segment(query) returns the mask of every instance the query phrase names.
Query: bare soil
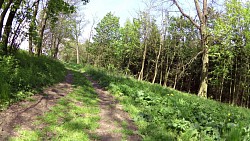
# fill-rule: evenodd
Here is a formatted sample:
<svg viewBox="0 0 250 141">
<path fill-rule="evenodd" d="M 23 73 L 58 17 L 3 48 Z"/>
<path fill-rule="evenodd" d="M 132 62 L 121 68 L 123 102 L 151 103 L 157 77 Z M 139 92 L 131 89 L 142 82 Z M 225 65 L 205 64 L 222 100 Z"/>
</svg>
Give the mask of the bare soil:
<svg viewBox="0 0 250 141">
<path fill-rule="evenodd" d="M 135 132 L 137 132 L 137 128 L 129 116 L 128 113 L 123 110 L 121 105 L 118 102 L 109 92 L 104 89 L 95 81 L 89 76 L 85 74 L 85 75 L 89 81 L 91 81 L 94 88 L 99 97 L 100 101 L 100 111 L 101 109 L 100 115 L 101 119 L 100 120 L 100 126 L 96 131 L 95 133 L 99 136 L 101 141 L 120 141 L 123 139 L 121 131 L 123 128 L 122 129 L 122 125 L 125 121 L 128 125 L 128 129 L 133 131 L 133 134 L 128 136 L 126 140 L 131 141 L 140 141 L 141 137 Z"/>
<path fill-rule="evenodd" d="M 37 94 L 23 101 L 16 103 L 12 105 L 6 110 L 0 113 L 0 140 L 3 141 L 8 140 L 8 137 L 13 136 L 18 136 L 18 132 L 14 129 L 18 127 L 18 128 L 26 130 L 31 130 L 39 128 L 43 128 L 32 124 L 37 118 L 37 117 L 42 115 L 46 112 L 48 111 L 56 104 L 57 100 L 71 92 L 73 89 L 72 84 L 71 86 L 72 80 L 72 74 L 69 72 L 64 82 L 55 85 L 45 89 L 42 94 Z"/>
<path fill-rule="evenodd" d="M 38 125 L 42 127 L 32 124 L 38 117 L 43 115 L 44 113 L 49 111 L 57 102 L 61 98 L 65 96 L 69 93 L 73 91 L 73 86 L 71 85 L 73 81 L 73 75 L 69 72 L 64 82 L 55 85 L 45 89 L 43 93 L 32 96 L 23 101 L 14 104 L 10 106 L 7 110 L 0 112 L 0 141 L 8 140 L 9 137 L 14 136 L 18 136 L 16 128 L 27 130 L 42 129 L 44 125 Z M 137 128 L 126 112 L 122 110 L 122 105 L 120 105 L 116 99 L 105 90 L 102 88 L 100 86 L 97 82 L 92 80 L 89 76 L 85 75 L 92 83 L 94 88 L 99 96 L 100 102 L 100 110 L 101 108 L 100 117 L 101 117 L 100 122 L 100 126 L 95 132 L 101 141 L 119 141 L 123 139 L 121 131 L 123 130 L 122 125 L 125 121 L 128 125 L 128 129 L 132 130 L 133 134 L 129 135 L 126 140 L 131 141 L 140 141 L 141 137 L 136 133 Z"/>
</svg>

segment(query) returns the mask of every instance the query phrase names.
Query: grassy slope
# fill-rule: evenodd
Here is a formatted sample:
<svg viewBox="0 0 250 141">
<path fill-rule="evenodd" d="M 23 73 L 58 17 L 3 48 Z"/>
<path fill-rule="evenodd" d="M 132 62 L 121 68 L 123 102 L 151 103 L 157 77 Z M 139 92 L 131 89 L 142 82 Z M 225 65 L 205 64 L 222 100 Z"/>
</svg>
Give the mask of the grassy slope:
<svg viewBox="0 0 250 141">
<path fill-rule="evenodd" d="M 87 73 L 91 74 L 93 78 L 99 81 L 101 85 L 105 87 L 115 95 L 123 104 L 125 108 L 131 115 L 139 128 L 139 131 L 145 140 L 181 140 L 185 141 L 200 140 L 219 140 L 240 141 L 250 139 L 250 111 L 247 109 L 238 107 L 234 107 L 214 101 L 200 98 L 190 94 L 180 92 L 169 88 L 165 88 L 157 84 L 153 84 L 146 82 L 140 82 L 134 79 L 127 78 L 120 75 L 111 75 L 102 70 L 90 68 L 87 69 Z"/>
<path fill-rule="evenodd" d="M 61 81 L 65 79 L 66 70 L 63 64 L 57 61 L 52 59 L 45 56 L 38 57 L 32 56 L 25 52 L 21 51 L 14 56 L 10 56 L 4 57 L 0 56 L 0 110 L 10 104 L 16 101 L 21 100 L 27 97 L 40 90 L 44 87 Z"/>
<path fill-rule="evenodd" d="M 98 97 L 93 88 L 91 84 L 83 75 L 84 74 L 74 71 L 73 70 L 73 74 L 74 79 L 73 83 L 74 87 L 74 91 L 63 98 L 59 100 L 56 106 L 52 108 L 52 110 L 46 113 L 42 116 L 36 122 L 30 124 L 35 124 L 39 127 L 40 124 L 46 126 L 41 129 L 37 129 L 32 131 L 25 130 L 21 130 L 17 129 L 17 130 L 20 135 L 19 137 L 10 139 L 10 140 L 15 141 L 23 141 L 27 140 L 32 141 L 44 140 L 63 141 L 86 141 L 91 139 L 94 140 L 99 138 L 92 132 L 99 126 L 98 122 L 100 118 L 98 114 L 100 111 L 98 103 Z"/>
</svg>

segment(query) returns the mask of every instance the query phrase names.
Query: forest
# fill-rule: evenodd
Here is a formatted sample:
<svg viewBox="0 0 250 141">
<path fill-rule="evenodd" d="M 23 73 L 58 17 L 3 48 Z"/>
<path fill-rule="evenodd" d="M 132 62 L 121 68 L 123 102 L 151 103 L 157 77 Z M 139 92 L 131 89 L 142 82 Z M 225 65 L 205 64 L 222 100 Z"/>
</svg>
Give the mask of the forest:
<svg viewBox="0 0 250 141">
<path fill-rule="evenodd" d="M 0 0 L 0 113 L 16 103 L 27 99 L 37 93 L 41 93 L 45 87 L 49 87 L 64 81 L 66 75 L 74 75 L 73 83 L 70 78 L 66 77 L 76 90 L 68 98 L 72 101 L 84 100 L 98 114 L 100 109 L 96 109 L 98 98 L 90 94 L 94 93 L 90 84 L 96 81 L 125 105 L 125 111 L 129 113 L 138 128 L 138 133 L 143 140 L 231 140 L 248 140 L 250 136 L 248 119 L 250 118 L 248 109 L 250 105 L 250 2 L 241 0 L 226 0 L 222 1 L 204 0 L 187 1 L 183 0 L 144 0 L 145 9 L 136 11 L 136 16 L 122 24 L 119 17 L 111 11 L 99 20 L 95 19 L 91 22 L 87 20 L 81 10 L 89 4 L 92 0 Z M 26 135 L 30 134 L 34 140 L 61 140 L 64 132 L 54 138 L 47 132 L 56 130 L 49 127 L 42 132 L 22 133 Z M 41 120 L 51 125 L 56 124 L 49 116 L 58 119 L 57 110 L 63 110 L 55 108 Z M 88 130 L 95 130 L 99 128 L 95 121 L 103 120 L 99 117 L 95 117 L 90 113 L 89 125 Z M 92 24 L 88 39 L 82 40 L 83 30 L 87 24 Z M 86 89 L 86 100 L 76 94 L 82 93 Z M 124 129 L 122 133 L 129 138 L 132 133 Z M 186 4 L 194 6 L 192 12 L 186 10 Z M 68 109 L 75 111 L 74 116 L 79 116 L 75 106 Z M 26 50 L 20 47 L 27 39 Z M 92 140 L 100 139 L 94 135 L 89 135 Z M 83 140 L 82 132 L 75 136 Z M 83 71 L 87 78 L 81 78 Z M 61 106 L 68 100 L 63 99 Z M 69 119 L 65 119 L 66 124 Z M 2 124 L 0 120 L 0 130 Z M 153 128 L 155 132 L 150 131 Z"/>
</svg>

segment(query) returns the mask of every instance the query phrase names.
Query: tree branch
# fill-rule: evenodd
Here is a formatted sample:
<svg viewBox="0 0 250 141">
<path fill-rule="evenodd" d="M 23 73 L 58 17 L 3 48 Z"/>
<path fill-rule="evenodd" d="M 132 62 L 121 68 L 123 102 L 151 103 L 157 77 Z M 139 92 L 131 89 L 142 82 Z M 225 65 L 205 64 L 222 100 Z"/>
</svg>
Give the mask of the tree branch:
<svg viewBox="0 0 250 141">
<path fill-rule="evenodd" d="M 189 19 L 192 23 L 194 25 L 199 29 L 200 29 L 200 26 L 188 15 L 187 15 L 179 5 L 176 0 L 173 0 L 174 3 L 177 7 L 183 16 Z"/>
<path fill-rule="evenodd" d="M 204 22 L 202 17 L 203 17 L 202 13 L 198 0 L 194 0 L 195 5 L 196 9 L 200 22 Z"/>
<path fill-rule="evenodd" d="M 184 73 L 185 71 L 185 70 L 187 67 L 188 66 L 194 62 L 197 58 L 198 56 L 204 52 L 204 50 L 203 50 L 199 52 L 194 56 L 194 57 L 189 60 L 189 62 L 181 66 L 180 68 L 183 68 L 180 74 L 181 77 Z"/>
</svg>

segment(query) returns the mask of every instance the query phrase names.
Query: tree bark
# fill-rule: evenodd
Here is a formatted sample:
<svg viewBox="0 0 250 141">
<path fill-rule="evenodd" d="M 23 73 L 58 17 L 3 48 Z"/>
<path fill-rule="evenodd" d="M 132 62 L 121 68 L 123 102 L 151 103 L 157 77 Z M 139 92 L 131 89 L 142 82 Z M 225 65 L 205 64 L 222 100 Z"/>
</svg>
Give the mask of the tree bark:
<svg viewBox="0 0 250 141">
<path fill-rule="evenodd" d="M 57 39 L 57 42 L 55 47 L 54 50 L 54 54 L 53 56 L 56 60 L 58 57 L 59 46 L 61 41 L 58 37 Z"/>
<path fill-rule="evenodd" d="M 5 7 L 4 8 L 0 16 L 0 40 L 2 37 L 2 32 L 4 20 L 5 16 L 7 12 L 10 7 L 10 6 L 13 1 L 14 0 L 9 0 L 9 1 Z"/>
<path fill-rule="evenodd" d="M 33 54 L 33 39 L 35 26 L 35 22 L 38 11 L 38 8 L 40 0 L 38 0 L 34 3 L 35 7 L 33 13 L 32 21 L 30 22 L 29 29 L 29 53 L 32 54 Z"/>
<path fill-rule="evenodd" d="M 198 0 L 194 0 L 196 10 L 199 18 L 199 22 L 198 23 L 185 13 L 176 0 L 173 0 L 174 3 L 177 7 L 183 16 L 189 19 L 193 25 L 197 27 L 197 28 L 200 32 L 201 38 L 201 47 L 203 50 L 202 64 L 201 79 L 200 86 L 198 94 L 198 96 L 207 98 L 208 79 L 208 72 L 209 60 L 208 53 L 207 38 L 207 34 L 206 30 L 207 26 L 208 12 L 207 8 L 208 8 L 207 4 L 207 0 L 203 0 L 203 10 L 201 10 L 200 5 Z"/>
<path fill-rule="evenodd" d="M 158 68 L 158 64 L 161 52 L 162 44 L 160 44 L 160 46 L 156 60 L 155 65 L 154 76 L 152 82 L 153 83 L 155 83 L 156 75 L 157 77 Z"/>
<path fill-rule="evenodd" d="M 14 19 L 16 13 L 22 1 L 23 0 L 18 0 L 16 1 L 15 1 L 13 9 L 12 8 L 10 12 L 5 26 L 3 35 L 2 39 L 3 43 L 3 53 L 6 55 L 8 55 L 8 47 L 7 49 L 8 43 L 8 39 L 11 32 L 12 27 L 12 23 Z"/>
<path fill-rule="evenodd" d="M 77 50 L 76 48 L 77 54 L 77 64 L 80 64 L 79 53 L 79 48 L 78 37 L 77 40 Z"/>
<path fill-rule="evenodd" d="M 208 82 L 208 66 L 209 62 L 208 51 L 206 47 L 204 50 L 202 61 L 202 67 L 201 78 L 201 82 L 198 94 L 198 96 L 207 98 L 207 94 Z"/>
<path fill-rule="evenodd" d="M 39 34 L 39 40 L 38 45 L 36 51 L 36 55 L 39 56 L 41 55 L 42 51 L 42 47 L 44 32 L 45 28 L 48 17 L 47 12 L 47 10 L 45 10 L 44 13 L 41 25 L 41 28 Z"/>
<path fill-rule="evenodd" d="M 143 58 L 142 63 L 141 69 L 139 75 L 138 80 L 143 80 L 143 73 L 145 64 L 147 49 L 147 45 L 145 41 L 144 45 L 145 43 L 144 48 L 143 56 L 142 60 Z"/>
</svg>

